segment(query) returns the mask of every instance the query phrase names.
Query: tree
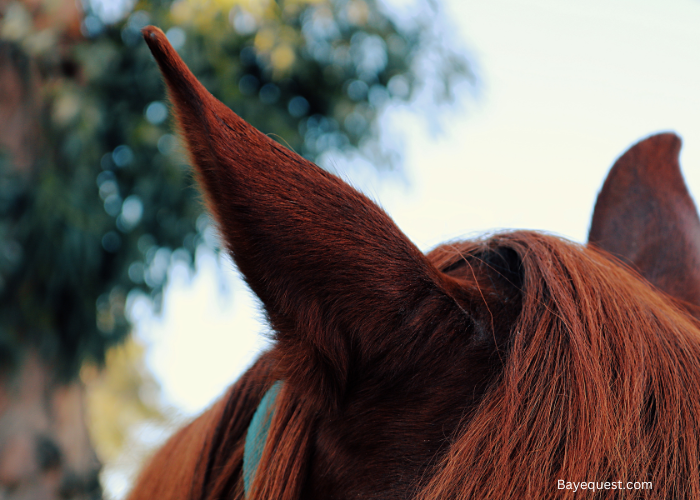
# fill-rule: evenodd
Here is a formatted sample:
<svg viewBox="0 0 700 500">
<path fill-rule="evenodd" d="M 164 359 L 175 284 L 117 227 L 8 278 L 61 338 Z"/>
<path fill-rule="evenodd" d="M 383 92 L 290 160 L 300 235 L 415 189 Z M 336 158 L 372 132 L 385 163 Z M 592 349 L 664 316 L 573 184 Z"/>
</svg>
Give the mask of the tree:
<svg viewBox="0 0 700 500">
<path fill-rule="evenodd" d="M 75 384 L 75 376 L 86 359 L 101 364 L 108 348 L 121 342 L 130 330 L 125 308 L 130 293 L 148 294 L 157 308 L 170 263 L 179 260 L 191 263 L 197 245 L 213 243 L 205 237 L 210 224 L 173 131 L 160 77 L 138 31 L 148 23 L 160 25 L 206 88 L 245 119 L 313 161 L 328 150 L 365 155 L 389 168 L 396 163 L 372 142 L 378 113 L 391 102 L 410 100 L 424 79 L 442 82 L 438 100 L 448 97 L 455 81 L 471 77 L 466 62 L 430 36 L 429 21 L 409 27 L 396 24 L 374 0 L 198 1 L 143 0 L 123 21 L 111 22 L 103 2 L 81 15 L 72 2 L 25 1 L 0 3 L 3 15 L 0 31 L 0 186 L 0 367 L 6 388 L 11 380 L 25 380 L 29 362 L 43 366 L 48 392 Z M 426 43 L 432 47 L 433 74 L 417 73 L 415 63 Z M 60 439 L 45 429 L 46 441 L 54 444 L 56 459 L 48 460 L 47 471 L 62 467 Z M 85 477 L 75 494 L 94 494 L 93 484 Z M 2 428 L 13 427 L 5 412 L 0 415 L 0 450 L 4 444 Z M 17 400 L 25 389 L 10 390 L 10 400 Z M 0 452 L 0 482 L 4 458 Z"/>
</svg>

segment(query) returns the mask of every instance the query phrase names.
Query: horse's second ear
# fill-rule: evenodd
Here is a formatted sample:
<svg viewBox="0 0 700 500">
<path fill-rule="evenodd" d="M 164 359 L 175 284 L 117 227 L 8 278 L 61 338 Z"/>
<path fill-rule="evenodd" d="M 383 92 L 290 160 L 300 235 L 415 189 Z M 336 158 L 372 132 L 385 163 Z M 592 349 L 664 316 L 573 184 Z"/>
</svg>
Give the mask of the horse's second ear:
<svg viewBox="0 0 700 500">
<path fill-rule="evenodd" d="M 617 160 L 609 174 L 597 199 L 589 235 L 589 243 L 609 252 L 631 264 L 648 280 L 657 287 L 674 297 L 694 306 L 700 306 L 700 222 L 696 208 L 684 182 L 680 169 L 678 158 L 681 147 L 681 139 L 674 134 L 666 133 L 650 137 L 635 145 Z"/>
</svg>

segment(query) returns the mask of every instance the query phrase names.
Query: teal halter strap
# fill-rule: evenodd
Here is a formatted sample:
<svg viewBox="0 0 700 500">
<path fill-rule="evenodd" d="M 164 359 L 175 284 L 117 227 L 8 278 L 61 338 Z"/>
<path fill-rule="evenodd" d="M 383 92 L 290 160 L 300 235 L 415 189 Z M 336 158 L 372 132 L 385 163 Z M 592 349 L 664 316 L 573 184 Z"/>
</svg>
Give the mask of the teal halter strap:
<svg viewBox="0 0 700 500">
<path fill-rule="evenodd" d="M 244 489 L 246 496 L 249 494 L 254 477 L 259 465 L 274 413 L 276 399 L 283 384 L 277 380 L 265 394 L 262 399 L 253 416 L 247 432 L 244 450 L 243 463 L 243 469 Z"/>
</svg>

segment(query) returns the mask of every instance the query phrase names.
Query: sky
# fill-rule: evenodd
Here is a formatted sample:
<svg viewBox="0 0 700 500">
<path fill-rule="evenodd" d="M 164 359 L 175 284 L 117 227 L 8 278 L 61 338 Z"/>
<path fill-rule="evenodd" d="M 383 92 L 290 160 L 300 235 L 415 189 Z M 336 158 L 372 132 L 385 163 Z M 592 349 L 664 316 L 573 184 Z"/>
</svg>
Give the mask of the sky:
<svg viewBox="0 0 700 500">
<path fill-rule="evenodd" d="M 403 138 L 404 176 L 399 178 L 376 174 L 373 170 L 359 167 L 343 170 L 338 174 L 378 202 L 423 251 L 440 243 L 498 229 L 522 228 L 544 230 L 582 243 L 586 240 L 593 203 L 611 165 L 632 143 L 659 131 L 675 131 L 684 139 L 681 162 L 690 191 L 700 195 L 700 0 L 588 0 L 584 2 L 553 0 L 442 0 L 445 36 L 461 40 L 480 82 L 478 96 L 465 92 L 458 104 L 438 117 L 443 130 L 437 135 L 420 116 L 406 109 L 394 109 L 382 118 L 382 126 Z M 207 407 L 248 367 L 267 342 L 261 306 L 243 284 L 230 260 L 217 267 L 214 255 L 202 250 L 197 256 L 198 273 L 192 278 L 183 266 L 172 269 L 161 316 L 153 317 L 142 303 L 132 309 L 138 337 L 148 345 L 147 363 L 162 387 L 164 400 L 185 415 L 195 415 Z M 387 0 L 389 7 L 405 14 L 411 10 L 411 1 Z"/>
</svg>

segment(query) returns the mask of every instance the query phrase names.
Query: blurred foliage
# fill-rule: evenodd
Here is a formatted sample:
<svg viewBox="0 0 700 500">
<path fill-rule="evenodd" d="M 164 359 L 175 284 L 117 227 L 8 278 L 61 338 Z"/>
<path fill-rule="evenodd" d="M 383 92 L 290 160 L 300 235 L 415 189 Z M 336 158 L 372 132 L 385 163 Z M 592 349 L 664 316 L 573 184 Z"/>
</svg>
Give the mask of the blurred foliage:
<svg viewBox="0 0 700 500">
<path fill-rule="evenodd" d="M 146 368 L 144 361 L 145 348 L 133 338 L 129 338 L 122 344 L 107 351 L 104 368 L 99 368 L 93 364 L 85 363 L 80 372 L 80 378 L 87 390 L 87 410 L 89 417 L 91 436 L 98 456 L 103 463 L 113 463 L 123 450 L 123 444 L 129 440 L 128 432 L 144 422 L 153 422 L 165 425 L 169 420 L 157 403 L 159 387 Z"/>
<path fill-rule="evenodd" d="M 143 293 L 158 305 L 170 264 L 179 260 L 190 264 L 199 244 L 217 245 L 173 129 L 160 75 L 138 31 L 148 23 L 160 26 L 195 74 L 211 92 L 249 122 L 313 161 L 326 151 L 363 154 L 376 164 L 391 166 L 391 161 L 372 145 L 378 115 L 391 103 L 410 101 L 423 81 L 440 81 L 434 102 L 448 98 L 456 80 L 471 79 L 466 61 L 453 53 L 430 28 L 435 12 L 424 4 L 420 22 L 396 24 L 374 0 L 177 0 L 141 0 L 123 20 L 110 19 L 112 3 L 95 1 L 82 20 L 82 38 L 68 41 L 58 27 L 39 23 L 23 2 L 9 2 L 0 23 L 0 46 L 29 88 L 39 87 L 37 105 L 40 133 L 32 145 L 34 159 L 30 168 L 19 168 L 7 150 L 0 158 L 0 366 L 10 366 L 30 344 L 58 366 L 62 378 L 73 378 L 86 358 L 101 365 L 107 348 L 121 341 L 130 330 L 126 315 L 128 294 Z M 415 64 L 425 47 L 431 64 Z M 57 2 L 32 2 L 35 10 Z"/>
</svg>

